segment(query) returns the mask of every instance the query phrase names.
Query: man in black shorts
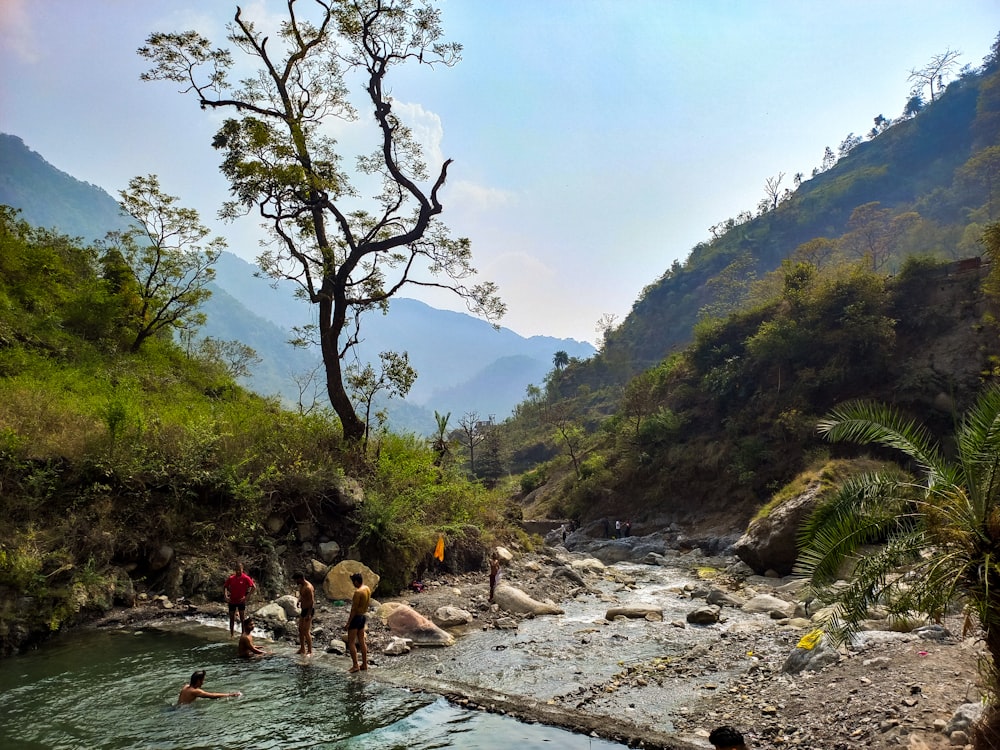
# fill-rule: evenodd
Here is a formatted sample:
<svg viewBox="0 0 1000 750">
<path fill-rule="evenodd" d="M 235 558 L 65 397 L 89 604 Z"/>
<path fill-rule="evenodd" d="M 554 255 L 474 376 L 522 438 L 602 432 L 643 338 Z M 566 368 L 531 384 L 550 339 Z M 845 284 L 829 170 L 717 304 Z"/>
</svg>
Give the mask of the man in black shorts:
<svg viewBox="0 0 1000 750">
<path fill-rule="evenodd" d="M 241 623 L 245 614 L 247 598 L 256 587 L 254 580 L 244 572 L 243 562 L 237 562 L 235 573 L 225 580 L 224 587 L 224 600 L 228 603 L 230 636 L 234 636 L 234 628 L 237 615 Z"/>
<path fill-rule="evenodd" d="M 298 622 L 300 649 L 295 653 L 306 655 L 313 655 L 311 630 L 313 618 L 315 613 L 315 596 L 314 587 L 300 571 L 293 575 L 293 579 L 299 586 L 298 596 L 300 611 Z"/>
<path fill-rule="evenodd" d="M 352 659 L 353 665 L 349 672 L 356 672 L 368 669 L 368 654 L 365 636 L 366 616 L 371 596 L 371 589 L 364 584 L 362 574 L 357 572 L 351 575 L 351 580 L 355 588 L 347 626 L 347 643 Z M 358 652 L 359 646 L 361 653 L 361 663 L 359 667 Z"/>
</svg>

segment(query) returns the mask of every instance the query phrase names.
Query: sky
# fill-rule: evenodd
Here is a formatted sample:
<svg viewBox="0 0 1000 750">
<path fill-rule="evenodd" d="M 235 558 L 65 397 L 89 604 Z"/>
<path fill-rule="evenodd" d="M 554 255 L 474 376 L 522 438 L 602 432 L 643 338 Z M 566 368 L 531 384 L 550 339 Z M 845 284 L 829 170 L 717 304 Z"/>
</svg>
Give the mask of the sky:
<svg viewBox="0 0 1000 750">
<path fill-rule="evenodd" d="M 909 73 L 949 49 L 963 52 L 958 64 L 980 65 L 1000 31 L 999 0 L 528 0 L 438 0 L 446 39 L 463 44 L 462 61 L 452 68 L 405 68 L 389 79 L 395 107 L 418 136 L 432 165 L 452 158 L 441 217 L 455 236 L 469 237 L 480 279 L 496 282 L 509 311 L 500 323 L 518 333 L 598 341 L 597 322 L 610 315 L 621 322 L 645 288 L 710 235 L 708 227 L 756 206 L 765 193 L 765 181 L 784 173 L 783 188 L 797 172 L 807 176 L 850 133 L 867 134 L 876 116 L 899 117 L 910 91 Z M 139 81 L 148 64 L 135 53 L 151 32 L 195 30 L 220 45 L 237 4 L 228 0 L 0 0 L 0 132 L 16 135 L 55 167 L 116 196 L 134 176 L 156 174 L 165 193 L 175 196 L 228 242 L 228 250 L 252 262 L 262 234 L 251 217 L 226 225 L 215 217 L 228 192 L 211 139 L 224 115 L 202 110 L 171 83 Z M 243 13 L 269 29 L 286 6 L 282 0 L 243 0 Z M 366 125 L 340 125 L 336 134 L 346 148 L 363 142 Z M 440 308 L 464 310 L 456 296 L 443 294 L 420 298 Z"/>
</svg>

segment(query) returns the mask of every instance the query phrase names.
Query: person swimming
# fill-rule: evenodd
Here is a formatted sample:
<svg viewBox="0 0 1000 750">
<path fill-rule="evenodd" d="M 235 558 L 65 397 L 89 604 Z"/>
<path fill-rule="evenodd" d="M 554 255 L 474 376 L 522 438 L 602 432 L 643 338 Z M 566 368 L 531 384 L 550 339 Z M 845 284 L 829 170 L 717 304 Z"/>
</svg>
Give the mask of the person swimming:
<svg viewBox="0 0 1000 750">
<path fill-rule="evenodd" d="M 216 693 L 209 692 L 202 689 L 207 673 L 203 670 L 198 670 L 192 674 L 190 682 L 183 687 L 178 698 L 177 705 L 187 705 L 192 703 L 198 698 L 208 698 L 213 699 L 233 697 L 238 697 L 242 696 L 242 692 Z"/>
</svg>

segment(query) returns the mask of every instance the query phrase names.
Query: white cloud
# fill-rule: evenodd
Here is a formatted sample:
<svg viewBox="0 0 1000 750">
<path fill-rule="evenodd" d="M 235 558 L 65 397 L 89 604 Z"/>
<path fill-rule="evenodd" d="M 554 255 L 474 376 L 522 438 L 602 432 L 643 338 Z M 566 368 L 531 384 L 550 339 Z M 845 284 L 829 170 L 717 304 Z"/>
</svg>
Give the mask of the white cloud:
<svg viewBox="0 0 1000 750">
<path fill-rule="evenodd" d="M 449 208 L 453 207 L 457 211 L 476 213 L 493 210 L 510 206 L 518 201 L 518 196 L 515 192 L 480 185 L 466 180 L 460 180 L 453 183 L 449 182 L 446 191 L 447 200 Z"/>
<path fill-rule="evenodd" d="M 41 59 L 36 36 L 30 20 L 27 8 L 28 0 L 4 0 L 0 9 L 0 37 L 3 41 L 3 45 L 26 63 L 36 63 Z"/>
<path fill-rule="evenodd" d="M 440 117 L 436 113 L 425 110 L 420 104 L 410 104 L 397 101 L 393 101 L 392 106 L 394 111 L 411 130 L 415 139 L 422 147 L 425 160 L 431 177 L 435 178 L 441 165 L 445 160 L 441 146 L 443 135 L 443 129 Z"/>
</svg>

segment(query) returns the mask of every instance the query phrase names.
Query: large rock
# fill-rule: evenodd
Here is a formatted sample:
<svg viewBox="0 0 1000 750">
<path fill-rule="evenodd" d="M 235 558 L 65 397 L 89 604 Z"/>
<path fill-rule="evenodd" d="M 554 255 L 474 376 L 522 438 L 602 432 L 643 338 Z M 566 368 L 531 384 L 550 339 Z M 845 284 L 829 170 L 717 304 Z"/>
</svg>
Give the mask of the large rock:
<svg viewBox="0 0 1000 750">
<path fill-rule="evenodd" d="M 750 613 L 758 613 L 767 614 L 772 616 L 776 614 L 781 617 L 792 617 L 795 612 L 795 605 L 779 598 L 768 594 L 760 594 L 745 602 L 742 606 L 743 611 Z"/>
<path fill-rule="evenodd" d="M 340 556 L 341 548 L 337 542 L 333 541 L 328 541 L 320 544 L 319 547 L 319 552 L 323 563 L 329 564 L 333 562 L 336 558 Z"/>
<path fill-rule="evenodd" d="M 407 639 L 417 646 L 450 646 L 455 642 L 455 638 L 409 606 L 399 603 L 386 603 L 379 608 L 378 614 L 386 623 L 394 635 Z"/>
<path fill-rule="evenodd" d="M 823 635 L 813 643 L 807 635 L 800 641 L 800 645 L 793 649 L 782 667 L 782 672 L 789 674 L 797 674 L 804 671 L 820 671 L 825 667 L 840 660 L 841 656 L 838 650 L 831 643 L 826 635 Z"/>
<path fill-rule="evenodd" d="M 605 618 L 610 621 L 614 620 L 618 617 L 624 617 L 630 619 L 662 619 L 663 611 L 661 607 L 642 605 L 628 605 L 630 606 L 613 607 L 608 609 L 606 613 Z"/>
<path fill-rule="evenodd" d="M 328 598 L 335 601 L 350 601 L 353 597 L 355 589 L 350 577 L 353 573 L 360 572 L 364 582 L 374 593 L 380 580 L 380 576 L 362 563 L 354 560 L 343 560 L 328 571 L 323 582 L 323 590 Z"/>
<path fill-rule="evenodd" d="M 791 574 L 797 555 L 797 537 L 800 526 L 816 507 L 819 499 L 820 484 L 816 482 L 809 486 L 805 492 L 782 503 L 766 516 L 752 522 L 745 533 L 737 540 L 733 547 L 735 554 L 756 572 L 762 574 L 771 569 L 782 575 Z"/>
<path fill-rule="evenodd" d="M 458 627 L 470 623 L 474 619 L 471 613 L 457 607 L 447 605 L 438 608 L 433 614 L 432 619 L 435 624 L 442 628 Z"/>
<path fill-rule="evenodd" d="M 555 614 L 563 614 L 565 611 L 550 601 L 544 602 L 537 601 L 521 590 L 508 585 L 500 585 L 494 593 L 494 600 L 500 608 L 511 613 L 536 615 Z"/>
</svg>

